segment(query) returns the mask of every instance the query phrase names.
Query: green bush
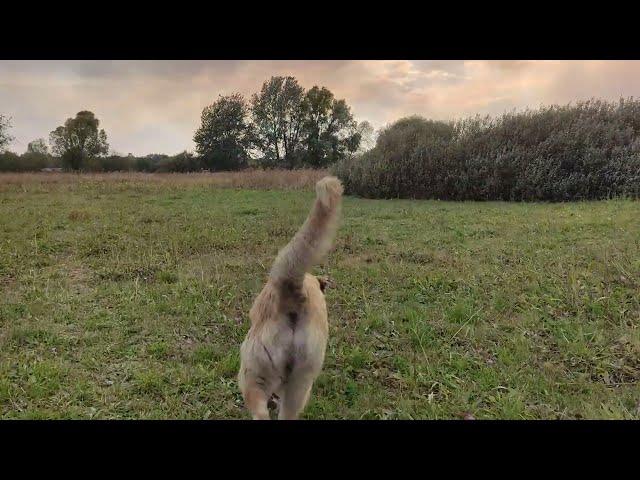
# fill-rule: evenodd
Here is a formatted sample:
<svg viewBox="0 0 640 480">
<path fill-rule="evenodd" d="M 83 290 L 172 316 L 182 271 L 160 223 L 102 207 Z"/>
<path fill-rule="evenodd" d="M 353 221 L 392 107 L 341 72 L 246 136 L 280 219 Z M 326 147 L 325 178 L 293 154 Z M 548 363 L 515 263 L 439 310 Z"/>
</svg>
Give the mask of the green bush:
<svg viewBox="0 0 640 480">
<path fill-rule="evenodd" d="M 135 170 L 138 171 L 150 172 L 154 172 L 158 170 L 160 164 L 167 159 L 169 159 L 169 155 L 159 154 L 150 154 L 144 157 L 136 157 L 135 162 Z"/>
<path fill-rule="evenodd" d="M 158 172 L 185 172 L 200 171 L 203 167 L 202 159 L 186 151 L 172 157 L 169 157 L 160 162 L 157 169 Z"/>
<path fill-rule="evenodd" d="M 104 157 L 96 157 L 88 160 L 84 170 L 105 172 L 124 171 L 165 172 L 183 172 L 200 171 L 204 167 L 201 159 L 188 152 L 183 152 L 174 156 L 154 154 L 143 157 L 111 155 Z"/>
<path fill-rule="evenodd" d="M 104 171 L 129 171 L 134 170 L 136 165 L 136 158 L 130 155 L 125 157 L 112 155 L 101 159 L 101 166 Z"/>
<path fill-rule="evenodd" d="M 122 156 L 114 154 L 107 156 L 97 156 L 83 160 L 81 170 L 88 172 L 142 171 L 147 172 L 182 172 L 201 171 L 204 167 L 203 159 L 188 152 L 183 152 L 174 156 L 159 154 L 152 154 L 142 157 L 136 157 L 132 155 Z M 26 152 L 21 155 L 7 151 L 0 153 L 0 171 L 14 172 L 39 171 L 47 167 L 59 167 L 70 168 L 69 161 L 43 153 L 33 152 Z"/>
<path fill-rule="evenodd" d="M 508 113 L 496 118 L 476 117 L 448 123 L 432 121 L 417 117 L 403 118 L 382 131 L 373 149 L 359 156 L 346 159 L 332 169 L 343 181 L 347 192 L 369 198 L 426 198 L 448 200 L 540 200 L 557 201 L 610 198 L 616 196 L 640 197 L 640 100 L 629 99 L 616 102 L 596 100 L 581 102 L 575 105 L 544 107 L 536 110 Z"/>
<path fill-rule="evenodd" d="M 9 151 L 4 152 L 0 153 L 0 171 L 21 171 L 22 169 L 20 165 L 20 156 L 14 153 Z"/>
<path fill-rule="evenodd" d="M 59 159 L 43 153 L 33 152 L 26 152 L 21 155 L 16 154 L 7 150 L 6 152 L 0 153 L 0 171 L 14 172 L 37 171 L 47 167 L 57 167 L 60 163 Z"/>
</svg>

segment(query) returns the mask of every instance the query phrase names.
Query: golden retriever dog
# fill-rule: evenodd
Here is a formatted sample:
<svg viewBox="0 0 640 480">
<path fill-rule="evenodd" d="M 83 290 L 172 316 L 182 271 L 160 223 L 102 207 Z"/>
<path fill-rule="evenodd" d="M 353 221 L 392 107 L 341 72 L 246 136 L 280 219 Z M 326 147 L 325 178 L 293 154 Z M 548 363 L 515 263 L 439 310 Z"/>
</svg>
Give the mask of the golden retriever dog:
<svg viewBox="0 0 640 480">
<path fill-rule="evenodd" d="M 255 300 L 249 313 L 251 326 L 240 348 L 241 362 L 238 381 L 246 406 L 254 419 L 270 419 L 268 405 L 274 396 L 279 404 L 278 419 L 297 419 L 308 401 L 313 383 L 319 374 L 323 364 L 328 334 L 327 309 L 324 294 L 325 282 L 308 273 L 311 268 L 325 257 L 331 247 L 338 225 L 343 189 L 339 180 L 334 177 L 325 177 L 316 184 L 316 200 L 305 222 L 293 238 L 279 253 L 271 269 L 267 283 Z"/>
</svg>

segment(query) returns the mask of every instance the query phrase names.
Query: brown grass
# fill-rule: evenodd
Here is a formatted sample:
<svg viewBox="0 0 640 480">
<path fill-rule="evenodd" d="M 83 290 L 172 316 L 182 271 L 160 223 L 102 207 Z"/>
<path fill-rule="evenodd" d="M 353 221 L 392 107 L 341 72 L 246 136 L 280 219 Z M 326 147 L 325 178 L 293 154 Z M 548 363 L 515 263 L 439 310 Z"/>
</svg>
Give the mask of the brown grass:
<svg viewBox="0 0 640 480">
<path fill-rule="evenodd" d="M 229 172 L 159 173 L 125 172 L 101 173 L 46 173 L 42 172 L 26 173 L 0 173 L 0 190 L 12 189 L 16 187 L 24 189 L 35 186 L 52 187 L 57 185 L 64 186 L 71 186 L 79 184 L 124 184 L 153 185 L 173 187 L 196 186 L 209 186 L 221 188 L 240 188 L 264 190 L 276 189 L 291 190 L 309 189 L 321 178 L 327 174 L 326 170 L 303 169 L 299 170 L 263 170 L 253 169 L 236 172 Z"/>
</svg>

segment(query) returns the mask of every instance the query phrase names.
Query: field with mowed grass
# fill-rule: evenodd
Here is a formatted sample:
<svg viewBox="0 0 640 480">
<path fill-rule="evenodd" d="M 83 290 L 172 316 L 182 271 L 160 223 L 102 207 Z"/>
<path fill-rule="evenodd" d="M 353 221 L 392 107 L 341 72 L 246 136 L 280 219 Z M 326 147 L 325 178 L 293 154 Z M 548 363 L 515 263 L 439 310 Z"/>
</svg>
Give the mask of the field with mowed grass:
<svg viewBox="0 0 640 480">
<path fill-rule="evenodd" d="M 640 418 L 640 202 L 621 200 L 560 204 L 370 200 L 345 197 L 341 227 L 331 256 L 314 273 L 329 275 L 333 283 L 327 293 L 331 332 L 325 364 L 303 417 L 309 419 L 453 419 L 471 415 L 476 419 Z M 95 175 L 61 176 L 0 175 L 0 414 L 1 418 L 248 419 L 236 382 L 240 344 L 248 328 L 248 309 L 264 282 L 273 257 L 303 223 L 314 196 L 312 184 L 318 177 L 310 174 L 291 190 L 262 179 L 243 189 L 241 180 L 221 184 L 194 176 Z"/>
</svg>

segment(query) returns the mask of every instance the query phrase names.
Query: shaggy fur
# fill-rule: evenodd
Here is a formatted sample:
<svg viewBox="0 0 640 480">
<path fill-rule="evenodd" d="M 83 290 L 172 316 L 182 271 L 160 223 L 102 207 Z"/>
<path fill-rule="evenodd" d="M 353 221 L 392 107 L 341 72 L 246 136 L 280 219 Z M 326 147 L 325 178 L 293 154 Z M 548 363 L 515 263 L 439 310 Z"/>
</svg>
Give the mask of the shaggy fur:
<svg viewBox="0 0 640 480">
<path fill-rule="evenodd" d="M 279 253 L 271 269 L 268 281 L 254 302 L 250 312 L 251 327 L 240 349 L 241 363 L 238 379 L 245 403 L 254 419 L 269 419 L 268 403 L 275 397 L 279 405 L 278 419 L 297 419 L 309 399 L 311 388 L 323 365 L 328 333 L 327 311 L 324 295 L 325 281 L 308 273 L 312 266 L 322 260 L 331 246 L 338 224 L 343 188 L 336 177 L 325 177 L 316 184 L 317 198 L 305 222 L 290 242 Z"/>
</svg>

